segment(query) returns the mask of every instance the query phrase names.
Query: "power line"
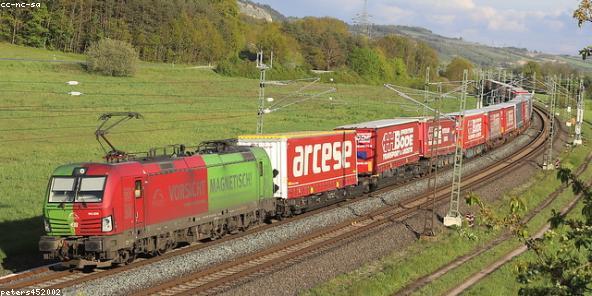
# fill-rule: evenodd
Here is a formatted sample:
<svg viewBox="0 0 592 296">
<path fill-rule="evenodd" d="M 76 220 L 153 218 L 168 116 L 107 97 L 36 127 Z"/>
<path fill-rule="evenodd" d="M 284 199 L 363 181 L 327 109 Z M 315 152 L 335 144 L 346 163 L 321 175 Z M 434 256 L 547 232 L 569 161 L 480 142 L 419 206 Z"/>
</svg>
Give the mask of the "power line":
<svg viewBox="0 0 592 296">
<path fill-rule="evenodd" d="M 201 99 L 222 98 L 251 98 L 251 96 L 243 95 L 225 95 L 213 96 L 211 95 L 207 96 L 185 95 L 163 94 L 150 94 L 128 93 L 85 93 L 85 92 L 81 94 L 84 96 L 123 96 L 146 97 L 164 97 L 187 98 L 197 98 Z M 2 92 L 25 93 L 33 93 L 50 94 L 67 95 L 67 92 L 51 91 L 24 90 L 17 90 L 3 89 Z"/>
<path fill-rule="evenodd" d="M 93 134 L 70 134 L 66 135 L 60 135 L 44 137 L 18 138 L 20 139 L 6 139 L 0 140 L 3 142 L 17 142 L 34 141 L 38 141 L 54 139 L 69 138 L 76 137 L 93 136 Z M 216 124 L 211 124 L 207 125 L 202 125 L 198 127 L 181 127 L 163 128 L 143 130 L 132 130 L 128 131 L 116 132 L 110 134 L 130 134 L 145 133 L 161 131 L 182 130 L 199 128 L 200 127 L 204 127 L 218 125 Z M 238 116 L 229 116 L 217 118 L 218 119 L 229 119 L 245 117 L 246 118 L 247 116 L 243 115 Z M 187 120 L 190 121 L 200 121 L 204 120 L 203 118 L 199 119 Z M 172 123 L 178 122 L 181 120 L 169 121 Z M 249 115 L 250 118 L 253 115 Z"/>
<path fill-rule="evenodd" d="M 82 126 L 78 125 L 76 126 L 72 126 L 50 127 L 28 128 L 4 129 L 0 129 L 0 132 L 10 132 L 27 131 L 50 130 L 62 130 L 73 129 L 92 128 L 96 128 L 96 125 L 88 125 Z M 144 123 L 149 125 L 158 124 L 168 123 L 189 122 L 207 120 L 215 120 L 219 119 L 232 118 L 226 115 L 221 117 L 204 117 L 185 119 L 168 120 L 148 122 Z M 247 114 L 247 112 L 240 112 L 242 113 Z"/>
<path fill-rule="evenodd" d="M 235 83 L 238 81 L 232 80 L 195 80 L 193 81 L 78 81 L 79 83 L 84 85 L 89 84 L 120 84 L 118 85 L 127 84 L 197 84 L 226 83 Z M 65 81 L 40 81 L 18 80 L 0 80 L 0 83 L 28 84 L 54 84 L 65 85 Z"/>
</svg>

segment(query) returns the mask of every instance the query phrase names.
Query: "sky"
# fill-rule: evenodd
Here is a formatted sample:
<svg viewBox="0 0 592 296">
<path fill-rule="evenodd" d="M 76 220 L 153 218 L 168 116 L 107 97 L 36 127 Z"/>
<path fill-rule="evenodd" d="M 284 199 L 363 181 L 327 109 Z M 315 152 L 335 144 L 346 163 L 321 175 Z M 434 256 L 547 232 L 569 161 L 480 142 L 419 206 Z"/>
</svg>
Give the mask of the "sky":
<svg viewBox="0 0 592 296">
<path fill-rule="evenodd" d="M 592 44 L 592 22 L 580 28 L 572 17 L 573 12 L 578 6 L 579 0 L 406 0 L 368 0 L 368 13 L 372 16 L 371 21 L 376 24 L 403 25 L 424 27 L 438 34 L 449 37 L 461 37 L 466 40 L 494 46 L 512 46 L 556 54 L 578 55 L 578 50 Z M 364 0 L 254 0 L 260 3 L 267 4 L 285 15 L 298 17 L 311 16 L 331 16 L 351 23 L 354 17 L 363 10 Z"/>
</svg>

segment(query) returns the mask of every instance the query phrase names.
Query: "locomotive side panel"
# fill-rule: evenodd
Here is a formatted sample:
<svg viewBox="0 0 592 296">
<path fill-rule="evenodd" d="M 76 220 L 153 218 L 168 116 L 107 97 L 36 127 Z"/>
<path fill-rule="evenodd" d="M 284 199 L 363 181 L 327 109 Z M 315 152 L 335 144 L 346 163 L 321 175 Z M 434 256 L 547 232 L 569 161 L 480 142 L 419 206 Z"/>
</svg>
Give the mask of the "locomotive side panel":
<svg viewBox="0 0 592 296">
<path fill-rule="evenodd" d="M 146 178 L 146 184 L 144 190 L 145 205 L 144 218 L 146 225 L 152 225 L 161 223 L 184 217 L 199 215 L 208 212 L 208 195 L 207 172 L 204 165 L 200 168 L 198 168 L 148 175 Z"/>
<path fill-rule="evenodd" d="M 235 209 L 243 205 L 255 204 L 259 199 L 260 172 L 259 167 L 264 163 L 259 163 L 251 152 L 243 154 L 235 153 L 231 154 L 211 155 L 202 155 L 208 167 L 207 171 L 208 205 L 209 212 L 215 212 L 224 210 Z"/>
</svg>

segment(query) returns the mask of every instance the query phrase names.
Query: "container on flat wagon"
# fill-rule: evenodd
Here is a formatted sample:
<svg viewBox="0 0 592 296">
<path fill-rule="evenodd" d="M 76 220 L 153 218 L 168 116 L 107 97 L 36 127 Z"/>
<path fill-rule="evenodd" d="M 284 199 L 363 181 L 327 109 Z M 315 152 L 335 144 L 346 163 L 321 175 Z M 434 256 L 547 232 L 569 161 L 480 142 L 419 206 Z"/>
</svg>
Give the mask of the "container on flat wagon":
<svg viewBox="0 0 592 296">
<path fill-rule="evenodd" d="M 504 134 L 503 113 L 503 108 L 499 105 L 492 105 L 481 109 L 486 111 L 487 117 L 487 128 L 488 126 L 487 139 L 490 140 L 500 138 Z"/>
<path fill-rule="evenodd" d="M 531 106 L 532 100 L 532 95 L 529 93 L 522 96 L 523 100 L 523 116 L 525 124 L 528 125 L 530 124 L 531 117 L 532 111 L 532 104 Z"/>
<path fill-rule="evenodd" d="M 456 147 L 455 144 L 455 128 L 456 122 L 450 119 L 442 117 L 438 120 L 438 124 L 437 126 L 434 117 L 420 119 L 420 156 L 426 158 L 439 155 L 445 155 L 454 153 Z M 436 130 L 436 140 L 432 141 L 434 137 L 434 127 L 439 126 Z"/>
<path fill-rule="evenodd" d="M 409 163 L 416 162 L 419 158 L 419 143 L 420 139 L 419 128 L 419 119 L 415 118 L 400 118 L 396 119 L 387 119 L 354 124 L 337 127 L 336 130 L 356 130 L 357 134 L 357 150 L 358 174 L 376 175 L 388 170 L 402 166 Z"/>
<path fill-rule="evenodd" d="M 503 104 L 498 104 L 502 110 L 503 133 L 504 135 L 509 133 L 515 130 L 516 128 L 516 113 L 515 111 L 516 105 L 512 103 L 501 103 Z"/>
<path fill-rule="evenodd" d="M 472 109 L 467 111 L 466 109 L 464 117 L 462 120 L 463 148 L 466 149 L 474 147 L 482 144 L 486 142 L 487 136 L 487 116 L 486 112 L 480 109 Z M 457 118 L 461 116 L 459 112 L 446 114 Z"/>
<path fill-rule="evenodd" d="M 517 128 L 521 128 L 524 126 L 525 122 L 525 116 L 527 112 L 526 109 L 527 108 L 526 101 L 524 101 L 520 99 L 516 99 L 509 101 L 509 102 L 515 105 L 516 120 L 516 124 Z"/>
<path fill-rule="evenodd" d="M 356 157 L 356 131 L 341 131 L 301 132 L 291 132 L 271 134 L 238 136 L 238 145 L 262 147 L 268 154 L 273 168 L 278 174 L 273 178 L 274 184 L 279 187 L 273 196 L 285 199 L 297 198 L 333 190 L 357 184 Z"/>
<path fill-rule="evenodd" d="M 523 89 L 518 89 L 516 92 L 517 96 L 516 94 L 515 100 L 518 100 L 523 101 L 523 105 L 525 106 L 523 114 L 526 121 L 527 123 L 528 121 L 529 123 L 532 112 L 532 106 L 533 94 Z"/>
</svg>

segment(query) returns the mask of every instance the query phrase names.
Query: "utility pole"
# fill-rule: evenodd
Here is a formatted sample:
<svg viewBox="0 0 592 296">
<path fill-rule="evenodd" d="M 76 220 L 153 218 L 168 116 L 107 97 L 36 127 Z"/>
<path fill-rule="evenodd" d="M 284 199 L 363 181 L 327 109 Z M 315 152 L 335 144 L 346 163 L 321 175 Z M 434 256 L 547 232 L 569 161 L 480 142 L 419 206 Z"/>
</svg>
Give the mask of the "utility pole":
<svg viewBox="0 0 592 296">
<path fill-rule="evenodd" d="M 566 85 L 565 106 L 565 111 L 567 116 L 566 126 L 571 128 L 572 124 L 572 119 L 571 115 L 572 109 L 571 105 L 572 101 L 571 99 L 572 97 L 572 81 L 573 77 L 571 75 L 568 77 L 566 77 Z"/>
<path fill-rule="evenodd" d="M 480 89 L 480 93 L 479 97 L 477 101 L 477 109 L 483 108 L 484 92 L 485 76 L 483 71 L 481 69 L 479 76 L 480 74 L 480 86 L 479 84 Z"/>
<path fill-rule="evenodd" d="M 256 66 L 258 70 L 259 68 L 260 73 L 259 96 L 258 117 L 256 134 L 263 134 L 263 118 L 266 110 L 265 107 L 265 91 L 266 75 L 266 71 L 272 68 L 273 64 L 273 50 L 271 53 L 270 61 L 270 65 L 266 65 L 263 61 L 263 52 L 262 50 L 257 53 L 257 57 Z"/>
<path fill-rule="evenodd" d="M 371 27 L 372 25 L 370 21 L 371 15 L 368 14 L 368 7 L 367 9 L 368 1 L 364 0 L 364 4 L 363 11 L 360 13 L 356 14 L 356 16 L 353 20 L 356 25 L 360 27 L 360 33 L 366 35 L 368 39 L 369 38 L 371 37 Z"/>
<path fill-rule="evenodd" d="M 428 175 L 429 173 L 427 188 L 432 190 L 431 199 L 428 201 L 429 207 L 424 213 L 424 227 L 422 235 L 428 237 L 435 236 L 434 223 L 435 225 L 435 207 L 438 184 L 439 150 L 439 146 L 442 141 L 443 134 L 442 133 L 442 128 L 440 122 L 440 110 L 442 98 L 442 85 L 441 82 L 438 86 L 438 95 L 434 107 L 434 117 L 431 138 L 428 142 L 430 154 L 429 168 Z"/>
<path fill-rule="evenodd" d="M 573 143 L 575 145 L 582 145 L 582 137 L 581 133 L 584 116 L 584 90 L 583 81 L 581 78 L 579 84 L 579 89 L 577 99 L 577 109 L 576 118 L 575 133 L 575 137 Z"/>
<path fill-rule="evenodd" d="M 553 162 L 553 141 L 555 125 L 555 115 L 556 93 L 556 82 L 554 78 L 552 80 L 550 77 L 548 85 L 550 100 L 549 105 L 549 113 L 550 127 L 549 136 L 547 144 L 547 151 L 543 158 L 543 170 L 554 170 L 555 166 Z"/>
<path fill-rule="evenodd" d="M 463 76 L 463 83 L 461 91 L 460 104 L 460 116 L 457 117 L 456 124 L 456 140 L 455 138 L 456 145 L 454 162 L 452 186 L 449 211 L 444 219 L 444 226 L 462 226 L 462 218 L 459 211 L 459 207 L 461 195 L 461 183 L 462 175 L 463 151 L 464 127 L 463 123 L 465 115 L 466 105 L 466 95 L 468 80 L 468 71 L 464 69 Z"/>
<path fill-rule="evenodd" d="M 429 96 L 429 92 L 430 74 L 430 68 L 429 65 L 426 69 L 426 74 L 424 90 L 424 104 L 426 105 L 428 104 Z M 422 115 L 425 117 L 427 112 L 427 110 L 426 106 L 424 106 Z"/>
</svg>

